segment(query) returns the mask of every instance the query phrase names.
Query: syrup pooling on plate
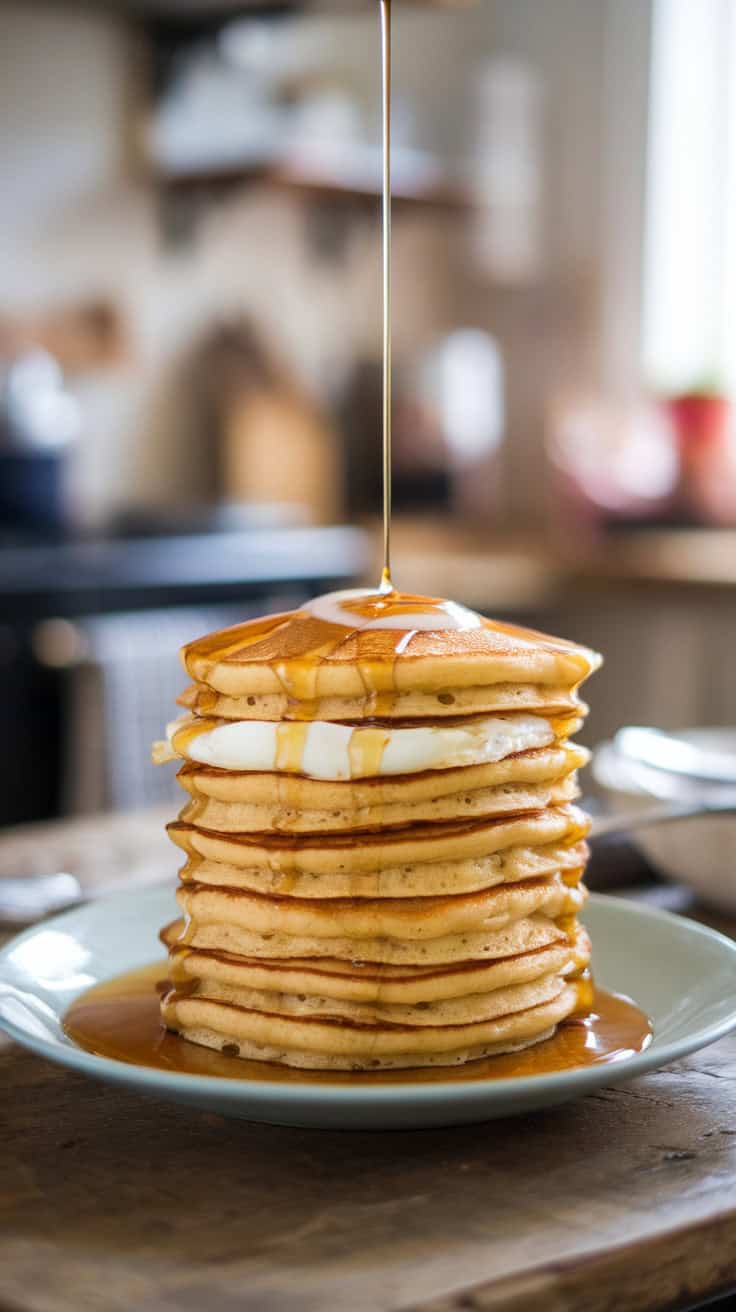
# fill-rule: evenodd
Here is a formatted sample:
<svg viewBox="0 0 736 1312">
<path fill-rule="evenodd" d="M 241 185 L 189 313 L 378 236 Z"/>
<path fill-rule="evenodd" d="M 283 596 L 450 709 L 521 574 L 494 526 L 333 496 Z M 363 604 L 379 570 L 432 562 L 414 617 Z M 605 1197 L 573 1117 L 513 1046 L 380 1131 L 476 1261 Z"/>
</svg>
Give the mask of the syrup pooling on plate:
<svg viewBox="0 0 736 1312">
<path fill-rule="evenodd" d="M 644 1013 L 624 996 L 595 989 L 591 1009 L 584 1014 L 574 1014 L 561 1023 L 553 1037 L 518 1053 L 482 1059 L 461 1066 L 372 1073 L 299 1071 L 275 1064 L 247 1060 L 194 1045 L 163 1029 L 160 1013 L 160 994 L 170 986 L 167 962 L 160 962 L 96 986 L 74 1002 L 66 1015 L 65 1032 L 79 1047 L 103 1057 L 160 1070 L 220 1078 L 272 1082 L 302 1086 L 306 1084 L 406 1084 L 448 1082 L 463 1083 L 551 1074 L 587 1066 L 621 1061 L 644 1050 L 651 1040 L 651 1027 Z"/>
</svg>

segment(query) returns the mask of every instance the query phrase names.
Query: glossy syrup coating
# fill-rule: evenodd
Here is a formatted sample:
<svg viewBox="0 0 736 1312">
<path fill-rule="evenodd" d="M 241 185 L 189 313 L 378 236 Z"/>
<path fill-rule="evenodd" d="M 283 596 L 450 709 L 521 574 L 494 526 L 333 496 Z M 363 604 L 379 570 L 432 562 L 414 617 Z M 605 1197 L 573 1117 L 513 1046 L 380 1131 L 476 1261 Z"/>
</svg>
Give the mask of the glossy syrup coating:
<svg viewBox="0 0 736 1312">
<path fill-rule="evenodd" d="M 195 1045 L 164 1029 L 160 1012 L 160 995 L 170 987 L 167 962 L 159 962 L 96 986 L 82 995 L 71 1006 L 65 1021 L 66 1034 L 80 1047 L 98 1055 L 133 1064 L 182 1073 L 295 1084 L 381 1084 L 445 1082 L 472 1082 L 540 1075 L 621 1060 L 645 1049 L 651 1040 L 651 1026 L 645 1014 L 628 998 L 593 987 L 586 972 L 579 978 L 579 1010 L 560 1024 L 552 1037 L 518 1052 L 472 1061 L 460 1066 L 426 1068 L 373 1073 L 302 1071 L 276 1064 L 245 1060 Z"/>
<path fill-rule="evenodd" d="M 438 712 L 452 715 L 453 689 L 504 684 L 536 684 L 573 694 L 600 662 L 600 657 L 585 647 L 504 622 L 487 619 L 451 601 L 392 591 L 388 594 L 358 590 L 319 597 L 296 611 L 251 621 L 201 638 L 183 649 L 183 663 L 199 689 L 198 710 L 207 713 L 206 692 L 245 697 L 279 694 L 291 705 L 293 718 L 318 719 L 318 700 L 332 696 L 360 699 L 377 720 L 400 712 L 399 694 L 418 692 L 438 694 Z"/>
</svg>

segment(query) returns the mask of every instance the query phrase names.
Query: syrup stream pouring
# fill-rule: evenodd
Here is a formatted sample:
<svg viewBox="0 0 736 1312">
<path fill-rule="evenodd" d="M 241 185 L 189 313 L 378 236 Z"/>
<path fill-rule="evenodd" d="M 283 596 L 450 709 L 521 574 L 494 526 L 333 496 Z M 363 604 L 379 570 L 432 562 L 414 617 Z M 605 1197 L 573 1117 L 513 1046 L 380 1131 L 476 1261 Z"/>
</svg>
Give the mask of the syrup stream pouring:
<svg viewBox="0 0 736 1312">
<path fill-rule="evenodd" d="M 391 312 L 391 15 L 390 0 L 380 0 L 382 69 L 383 157 L 382 197 L 383 316 L 383 460 L 382 465 L 383 487 L 383 567 L 379 591 L 387 593 L 393 590 L 391 575 L 391 543 L 390 539 L 391 519 L 391 395 L 392 373 Z"/>
</svg>

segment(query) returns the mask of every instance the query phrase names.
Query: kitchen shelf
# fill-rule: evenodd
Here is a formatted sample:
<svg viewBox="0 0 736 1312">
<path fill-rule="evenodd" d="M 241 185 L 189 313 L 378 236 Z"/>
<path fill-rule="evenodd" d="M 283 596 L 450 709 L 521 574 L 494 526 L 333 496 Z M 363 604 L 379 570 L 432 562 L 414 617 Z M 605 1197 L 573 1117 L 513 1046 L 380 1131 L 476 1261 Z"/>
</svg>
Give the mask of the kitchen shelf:
<svg viewBox="0 0 736 1312">
<path fill-rule="evenodd" d="M 409 591 L 461 597 L 467 603 L 483 608 L 533 609 L 580 588 L 600 592 L 610 586 L 679 588 L 692 590 L 736 588 L 736 528 L 623 528 L 596 542 L 577 543 L 556 542 L 542 536 L 505 534 L 496 538 L 463 525 L 449 516 L 432 518 L 396 516 L 393 528 L 393 552 L 402 587 Z"/>
<path fill-rule="evenodd" d="M 225 194 L 230 191 L 257 185 L 267 186 L 302 197 L 306 200 L 337 205 L 359 207 L 378 204 L 381 193 L 380 185 L 370 181 L 360 182 L 339 176 L 278 165 L 255 165 L 251 166 L 230 166 L 207 170 L 166 174 L 161 172 L 156 175 L 160 186 L 170 195 Z M 471 208 L 473 201 L 469 189 L 449 180 L 413 187 L 397 179 L 392 185 L 392 200 L 397 210 L 413 207 L 451 212 L 462 212 Z"/>
<path fill-rule="evenodd" d="M 258 596 L 275 587 L 297 587 L 305 592 L 322 591 L 331 586 L 346 586 L 365 571 L 368 551 L 364 535 L 353 527 L 336 526 L 274 529 L 136 538 L 117 538 L 0 548 L 0 610 L 11 619 L 33 620 L 51 615 L 64 617 L 152 606 L 222 602 Z"/>
</svg>

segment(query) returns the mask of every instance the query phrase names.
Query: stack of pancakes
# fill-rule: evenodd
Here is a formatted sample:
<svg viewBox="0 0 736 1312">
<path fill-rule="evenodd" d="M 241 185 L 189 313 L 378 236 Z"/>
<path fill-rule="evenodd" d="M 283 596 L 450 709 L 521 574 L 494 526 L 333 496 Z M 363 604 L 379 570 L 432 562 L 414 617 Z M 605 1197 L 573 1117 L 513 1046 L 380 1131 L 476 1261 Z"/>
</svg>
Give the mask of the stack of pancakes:
<svg viewBox="0 0 736 1312">
<path fill-rule="evenodd" d="M 583 904 L 587 819 L 573 804 L 578 794 L 576 772 L 588 754 L 568 740 L 586 713 L 577 688 L 600 660 L 586 648 L 488 620 L 448 601 L 358 591 L 320 598 L 300 610 L 250 622 L 194 642 L 182 654 L 193 684 L 181 699 L 188 713 L 174 723 L 156 756 L 184 758 L 178 777 L 190 799 L 168 832 L 186 854 L 178 897 L 185 918 L 162 931 L 170 953 L 172 988 L 161 1001 L 165 1024 L 185 1038 L 234 1055 L 302 1067 L 357 1070 L 455 1064 L 524 1047 L 551 1036 L 560 1021 L 585 1005 L 590 941 L 575 917 Z"/>
</svg>

